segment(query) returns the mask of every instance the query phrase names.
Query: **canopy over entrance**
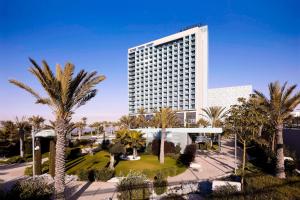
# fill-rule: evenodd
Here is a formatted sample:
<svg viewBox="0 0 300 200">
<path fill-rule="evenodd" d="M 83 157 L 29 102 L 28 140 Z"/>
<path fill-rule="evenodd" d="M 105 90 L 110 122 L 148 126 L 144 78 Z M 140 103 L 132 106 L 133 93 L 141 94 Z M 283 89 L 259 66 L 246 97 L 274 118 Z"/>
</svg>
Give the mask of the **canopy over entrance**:
<svg viewBox="0 0 300 200">
<path fill-rule="evenodd" d="M 52 129 L 46 129 L 48 130 L 43 130 L 36 133 L 35 136 L 36 137 L 48 138 L 55 137 L 56 135 L 55 131 Z"/>
</svg>

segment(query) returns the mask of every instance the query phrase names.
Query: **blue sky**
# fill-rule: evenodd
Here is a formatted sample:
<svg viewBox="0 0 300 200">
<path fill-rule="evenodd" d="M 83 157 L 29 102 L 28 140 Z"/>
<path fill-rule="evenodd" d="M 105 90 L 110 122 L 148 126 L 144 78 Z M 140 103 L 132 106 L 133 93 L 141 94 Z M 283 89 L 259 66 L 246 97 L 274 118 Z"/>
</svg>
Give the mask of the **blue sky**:
<svg viewBox="0 0 300 200">
<path fill-rule="evenodd" d="M 174 33 L 186 26 L 197 23 L 207 24 L 209 28 L 209 88 L 248 84 L 252 84 L 254 88 L 266 92 L 267 84 L 272 81 L 278 80 L 300 85 L 300 1 L 295 0 L 269 1 L 258 0 L 240 1 L 235 0 L 189 1 L 100 1 L 30 1 L 0 0 L 0 120 L 18 116 L 38 114 L 51 119 L 51 113 L 45 106 L 33 104 L 34 99 L 23 91 L 9 84 L 7 80 L 13 78 L 20 80 L 40 90 L 39 85 L 28 71 L 29 64 L 28 57 L 32 57 L 39 62 L 44 58 L 53 66 L 57 63 L 63 64 L 70 60 L 79 69 L 83 68 L 89 71 L 95 70 L 107 76 L 107 80 L 98 86 L 99 92 L 96 98 L 76 112 L 75 119 L 86 116 L 92 121 L 101 120 L 114 120 L 127 113 L 127 48 Z"/>
</svg>

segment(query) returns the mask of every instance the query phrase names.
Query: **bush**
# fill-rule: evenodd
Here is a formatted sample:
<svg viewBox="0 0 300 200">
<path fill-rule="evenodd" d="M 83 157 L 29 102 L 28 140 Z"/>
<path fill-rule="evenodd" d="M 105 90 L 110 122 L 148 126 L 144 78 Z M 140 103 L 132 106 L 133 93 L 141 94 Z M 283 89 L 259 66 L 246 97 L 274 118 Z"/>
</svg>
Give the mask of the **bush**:
<svg viewBox="0 0 300 200">
<path fill-rule="evenodd" d="M 103 140 L 101 145 L 103 150 L 107 150 L 108 149 L 110 144 L 110 140 Z"/>
<path fill-rule="evenodd" d="M 189 144 L 191 145 L 187 145 L 184 151 L 184 154 L 181 154 L 178 160 L 178 164 L 182 164 L 187 166 L 191 165 L 189 164 L 194 161 L 196 154 L 196 152 L 197 148 L 195 144 Z"/>
<path fill-rule="evenodd" d="M 95 181 L 95 171 L 92 169 L 82 169 L 78 171 L 77 175 L 80 181 L 88 181 L 92 182 Z"/>
<path fill-rule="evenodd" d="M 148 154 L 148 155 L 152 154 L 152 142 L 150 142 L 146 145 L 145 152 L 144 154 Z"/>
<path fill-rule="evenodd" d="M 212 198 L 221 197 L 226 196 L 224 197 L 229 197 L 230 195 L 230 199 L 231 199 L 235 198 L 231 196 L 234 196 L 234 194 L 238 193 L 237 187 L 232 185 L 225 185 L 227 186 L 222 186 L 218 187 L 214 192 L 213 190 Z"/>
<path fill-rule="evenodd" d="M 164 147 L 164 151 L 165 155 L 167 153 L 176 153 L 176 149 L 174 144 L 173 142 L 165 141 Z M 156 139 L 155 138 L 152 142 L 152 154 L 155 155 L 159 155 L 160 151 L 160 140 Z"/>
<path fill-rule="evenodd" d="M 161 198 L 159 199 L 162 200 L 185 200 L 185 198 L 181 195 L 174 193 L 170 193 L 172 194 L 168 194 L 168 195 Z"/>
<path fill-rule="evenodd" d="M 180 154 L 170 153 L 166 153 L 165 155 L 166 157 L 170 157 L 174 159 L 175 160 L 177 160 L 179 158 Z"/>
<path fill-rule="evenodd" d="M 65 156 L 66 160 L 72 160 L 77 158 L 81 156 L 81 149 L 78 147 L 74 147 L 76 148 L 66 148 Z"/>
<path fill-rule="evenodd" d="M 107 181 L 113 177 L 115 173 L 115 170 L 114 170 L 107 168 L 103 168 L 101 169 L 95 170 L 95 179 L 98 181 Z"/>
<path fill-rule="evenodd" d="M 49 172 L 49 160 L 48 160 L 42 163 L 42 174 L 44 174 L 48 172 Z M 24 175 L 28 176 L 32 176 L 33 174 L 32 166 L 28 166 L 30 167 L 26 167 L 24 173 Z"/>
<path fill-rule="evenodd" d="M 38 200 L 42 199 L 45 200 L 49 199 L 50 200 L 52 195 L 54 191 L 53 186 L 48 185 L 46 182 L 38 179 L 32 179 L 30 180 L 25 180 L 19 181 L 14 185 L 9 193 L 8 192 L 7 199 L 8 199 L 14 200 L 12 199 L 29 200 Z"/>
<path fill-rule="evenodd" d="M 135 199 L 149 199 L 151 193 L 147 179 L 145 175 L 139 172 L 130 171 L 128 175 L 123 179 L 121 180 L 117 186 L 117 191 L 119 192 L 118 199 L 122 200 Z"/>
<path fill-rule="evenodd" d="M 154 178 L 153 184 L 154 190 L 157 195 L 160 195 L 166 192 L 167 191 L 167 187 L 168 183 L 166 179 L 163 175 L 162 173 L 158 173 Z"/>
<path fill-rule="evenodd" d="M 10 157 L 7 161 L 7 163 L 11 164 L 18 163 L 22 163 L 26 162 L 25 158 L 23 158 L 20 156 L 12 156 L 14 157 Z"/>
<path fill-rule="evenodd" d="M 180 143 L 177 143 L 175 147 L 175 154 L 180 154 L 181 152 L 181 148 Z"/>
</svg>

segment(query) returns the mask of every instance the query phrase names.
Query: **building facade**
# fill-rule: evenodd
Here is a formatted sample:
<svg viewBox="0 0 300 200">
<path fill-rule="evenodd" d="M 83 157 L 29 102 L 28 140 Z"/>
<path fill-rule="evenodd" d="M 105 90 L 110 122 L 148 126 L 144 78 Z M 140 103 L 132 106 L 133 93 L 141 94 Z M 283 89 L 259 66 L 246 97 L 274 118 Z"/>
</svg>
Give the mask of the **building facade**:
<svg viewBox="0 0 300 200">
<path fill-rule="evenodd" d="M 228 109 L 233 105 L 238 104 L 238 98 L 243 98 L 248 99 L 253 92 L 253 90 L 252 85 L 246 85 L 242 86 L 226 87 L 220 88 L 216 88 L 208 89 L 208 107 L 214 106 L 218 106 L 225 107 Z"/>
<path fill-rule="evenodd" d="M 129 98 L 129 114 L 133 115 L 137 114 L 139 109 L 143 108 L 146 112 L 150 114 L 154 111 L 164 107 L 169 107 L 178 112 L 179 117 L 184 121 L 195 122 L 198 118 L 202 108 L 207 107 L 208 56 L 208 26 L 196 26 L 169 36 L 156 40 L 128 49 L 128 76 Z"/>
</svg>

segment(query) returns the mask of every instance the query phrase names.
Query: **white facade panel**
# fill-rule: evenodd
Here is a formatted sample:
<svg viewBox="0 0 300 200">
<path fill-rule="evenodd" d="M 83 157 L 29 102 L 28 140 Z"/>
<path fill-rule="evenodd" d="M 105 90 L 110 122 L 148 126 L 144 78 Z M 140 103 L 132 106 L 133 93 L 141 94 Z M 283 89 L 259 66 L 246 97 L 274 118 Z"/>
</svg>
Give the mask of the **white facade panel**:
<svg viewBox="0 0 300 200">
<path fill-rule="evenodd" d="M 220 88 L 208 89 L 208 107 L 214 106 L 218 106 L 225 107 L 229 110 L 230 106 L 238 103 L 238 98 L 243 98 L 248 99 L 250 94 L 254 93 L 251 85 L 244 85 L 246 86 L 242 86 L 228 87 Z"/>
</svg>

